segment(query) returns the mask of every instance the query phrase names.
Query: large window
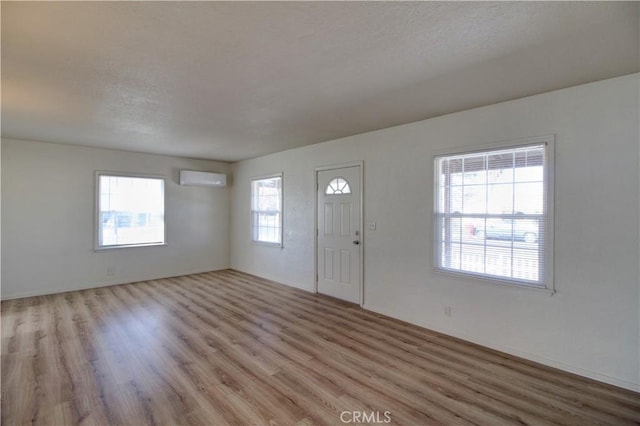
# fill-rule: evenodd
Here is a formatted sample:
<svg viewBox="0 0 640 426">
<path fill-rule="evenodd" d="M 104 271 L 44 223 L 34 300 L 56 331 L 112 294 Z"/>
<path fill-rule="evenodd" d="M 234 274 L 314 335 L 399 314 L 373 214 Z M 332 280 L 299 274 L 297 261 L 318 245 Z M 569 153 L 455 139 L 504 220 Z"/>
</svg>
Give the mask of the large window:
<svg viewBox="0 0 640 426">
<path fill-rule="evenodd" d="M 164 186 L 165 182 L 163 178 L 119 175 L 99 172 L 97 176 L 97 234 L 96 249 L 134 246 L 157 245 L 165 245 L 164 194 Z"/>
<path fill-rule="evenodd" d="M 278 174 L 267 177 L 252 180 L 251 188 L 252 236 L 252 241 L 271 244 L 280 246 L 282 243 L 282 174 Z"/>
<path fill-rule="evenodd" d="M 436 224 L 436 268 L 443 271 L 466 274 L 516 284 L 551 289 L 551 219 L 549 198 L 551 197 L 550 169 L 553 141 L 549 138 L 522 145 L 476 152 L 462 152 L 435 157 L 436 183 L 435 220 Z"/>
</svg>

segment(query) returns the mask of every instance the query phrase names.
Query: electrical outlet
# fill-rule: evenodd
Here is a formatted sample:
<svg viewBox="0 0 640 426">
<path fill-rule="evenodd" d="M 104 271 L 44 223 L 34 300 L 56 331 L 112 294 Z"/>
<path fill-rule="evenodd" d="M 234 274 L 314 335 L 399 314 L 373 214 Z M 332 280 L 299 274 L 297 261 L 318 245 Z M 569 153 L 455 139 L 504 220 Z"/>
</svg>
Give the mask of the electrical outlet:
<svg viewBox="0 0 640 426">
<path fill-rule="evenodd" d="M 114 266 L 108 266 L 106 272 L 107 276 L 114 276 L 116 271 Z"/>
<path fill-rule="evenodd" d="M 450 306 L 445 306 L 444 308 L 444 312 L 445 316 L 451 317 L 452 315 L 452 307 Z"/>
<path fill-rule="evenodd" d="M 376 231 L 376 222 L 369 222 L 368 227 L 369 231 Z"/>
</svg>

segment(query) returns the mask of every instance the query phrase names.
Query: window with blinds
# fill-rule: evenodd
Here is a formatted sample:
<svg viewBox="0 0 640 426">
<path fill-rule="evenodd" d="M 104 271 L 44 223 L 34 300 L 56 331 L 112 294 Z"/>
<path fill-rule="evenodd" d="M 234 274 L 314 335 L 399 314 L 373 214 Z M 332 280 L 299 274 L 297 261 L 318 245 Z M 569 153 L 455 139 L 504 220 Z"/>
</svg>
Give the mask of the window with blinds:
<svg viewBox="0 0 640 426">
<path fill-rule="evenodd" d="M 252 200 L 251 204 L 252 216 L 252 241 L 257 242 L 282 246 L 282 173 L 268 177 L 252 180 L 251 187 L 251 194 Z"/>
<path fill-rule="evenodd" d="M 472 152 L 450 154 L 435 157 L 436 184 L 435 193 L 435 231 L 436 235 L 435 262 L 437 270 L 465 274 L 520 285 L 552 289 L 551 270 L 551 219 L 549 199 L 551 195 L 550 168 L 553 141 L 549 138 L 522 145 Z"/>
</svg>

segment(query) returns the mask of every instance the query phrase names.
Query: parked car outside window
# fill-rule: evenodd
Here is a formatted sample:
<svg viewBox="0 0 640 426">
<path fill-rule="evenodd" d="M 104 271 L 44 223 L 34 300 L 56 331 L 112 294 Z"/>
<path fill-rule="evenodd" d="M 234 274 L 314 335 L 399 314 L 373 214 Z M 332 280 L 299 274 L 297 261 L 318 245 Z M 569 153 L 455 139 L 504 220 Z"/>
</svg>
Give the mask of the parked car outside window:
<svg viewBox="0 0 640 426">
<path fill-rule="evenodd" d="M 537 220 L 533 219 L 488 219 L 486 229 L 476 228 L 476 237 L 489 239 L 523 241 L 529 243 L 534 243 L 538 241 L 539 233 L 539 224 Z"/>
</svg>

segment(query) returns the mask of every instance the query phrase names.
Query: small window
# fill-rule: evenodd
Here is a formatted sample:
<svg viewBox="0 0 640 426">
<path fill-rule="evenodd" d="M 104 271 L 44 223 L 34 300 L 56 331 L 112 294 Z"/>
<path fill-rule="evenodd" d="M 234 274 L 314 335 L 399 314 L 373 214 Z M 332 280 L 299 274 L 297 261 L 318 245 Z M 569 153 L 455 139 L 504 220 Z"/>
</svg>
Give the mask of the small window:
<svg viewBox="0 0 640 426">
<path fill-rule="evenodd" d="M 330 181 L 326 188 L 325 193 L 327 195 L 336 195 L 351 194 L 350 184 L 343 178 L 339 177 Z"/>
<path fill-rule="evenodd" d="M 97 173 L 97 249 L 138 246 L 161 245 L 165 244 L 165 221 L 164 217 L 165 203 L 165 183 L 164 178 L 119 175 L 103 173 Z"/>
<path fill-rule="evenodd" d="M 282 173 L 274 176 L 252 180 L 251 194 L 252 200 L 251 206 L 252 214 L 252 240 L 256 242 L 266 243 L 281 246 L 282 242 Z"/>
<path fill-rule="evenodd" d="M 551 222 L 549 195 L 551 189 L 549 167 L 552 141 L 541 140 L 535 144 L 475 152 L 459 153 L 435 157 L 435 194 L 436 268 L 442 271 L 466 274 L 521 285 L 551 289 Z"/>
</svg>

